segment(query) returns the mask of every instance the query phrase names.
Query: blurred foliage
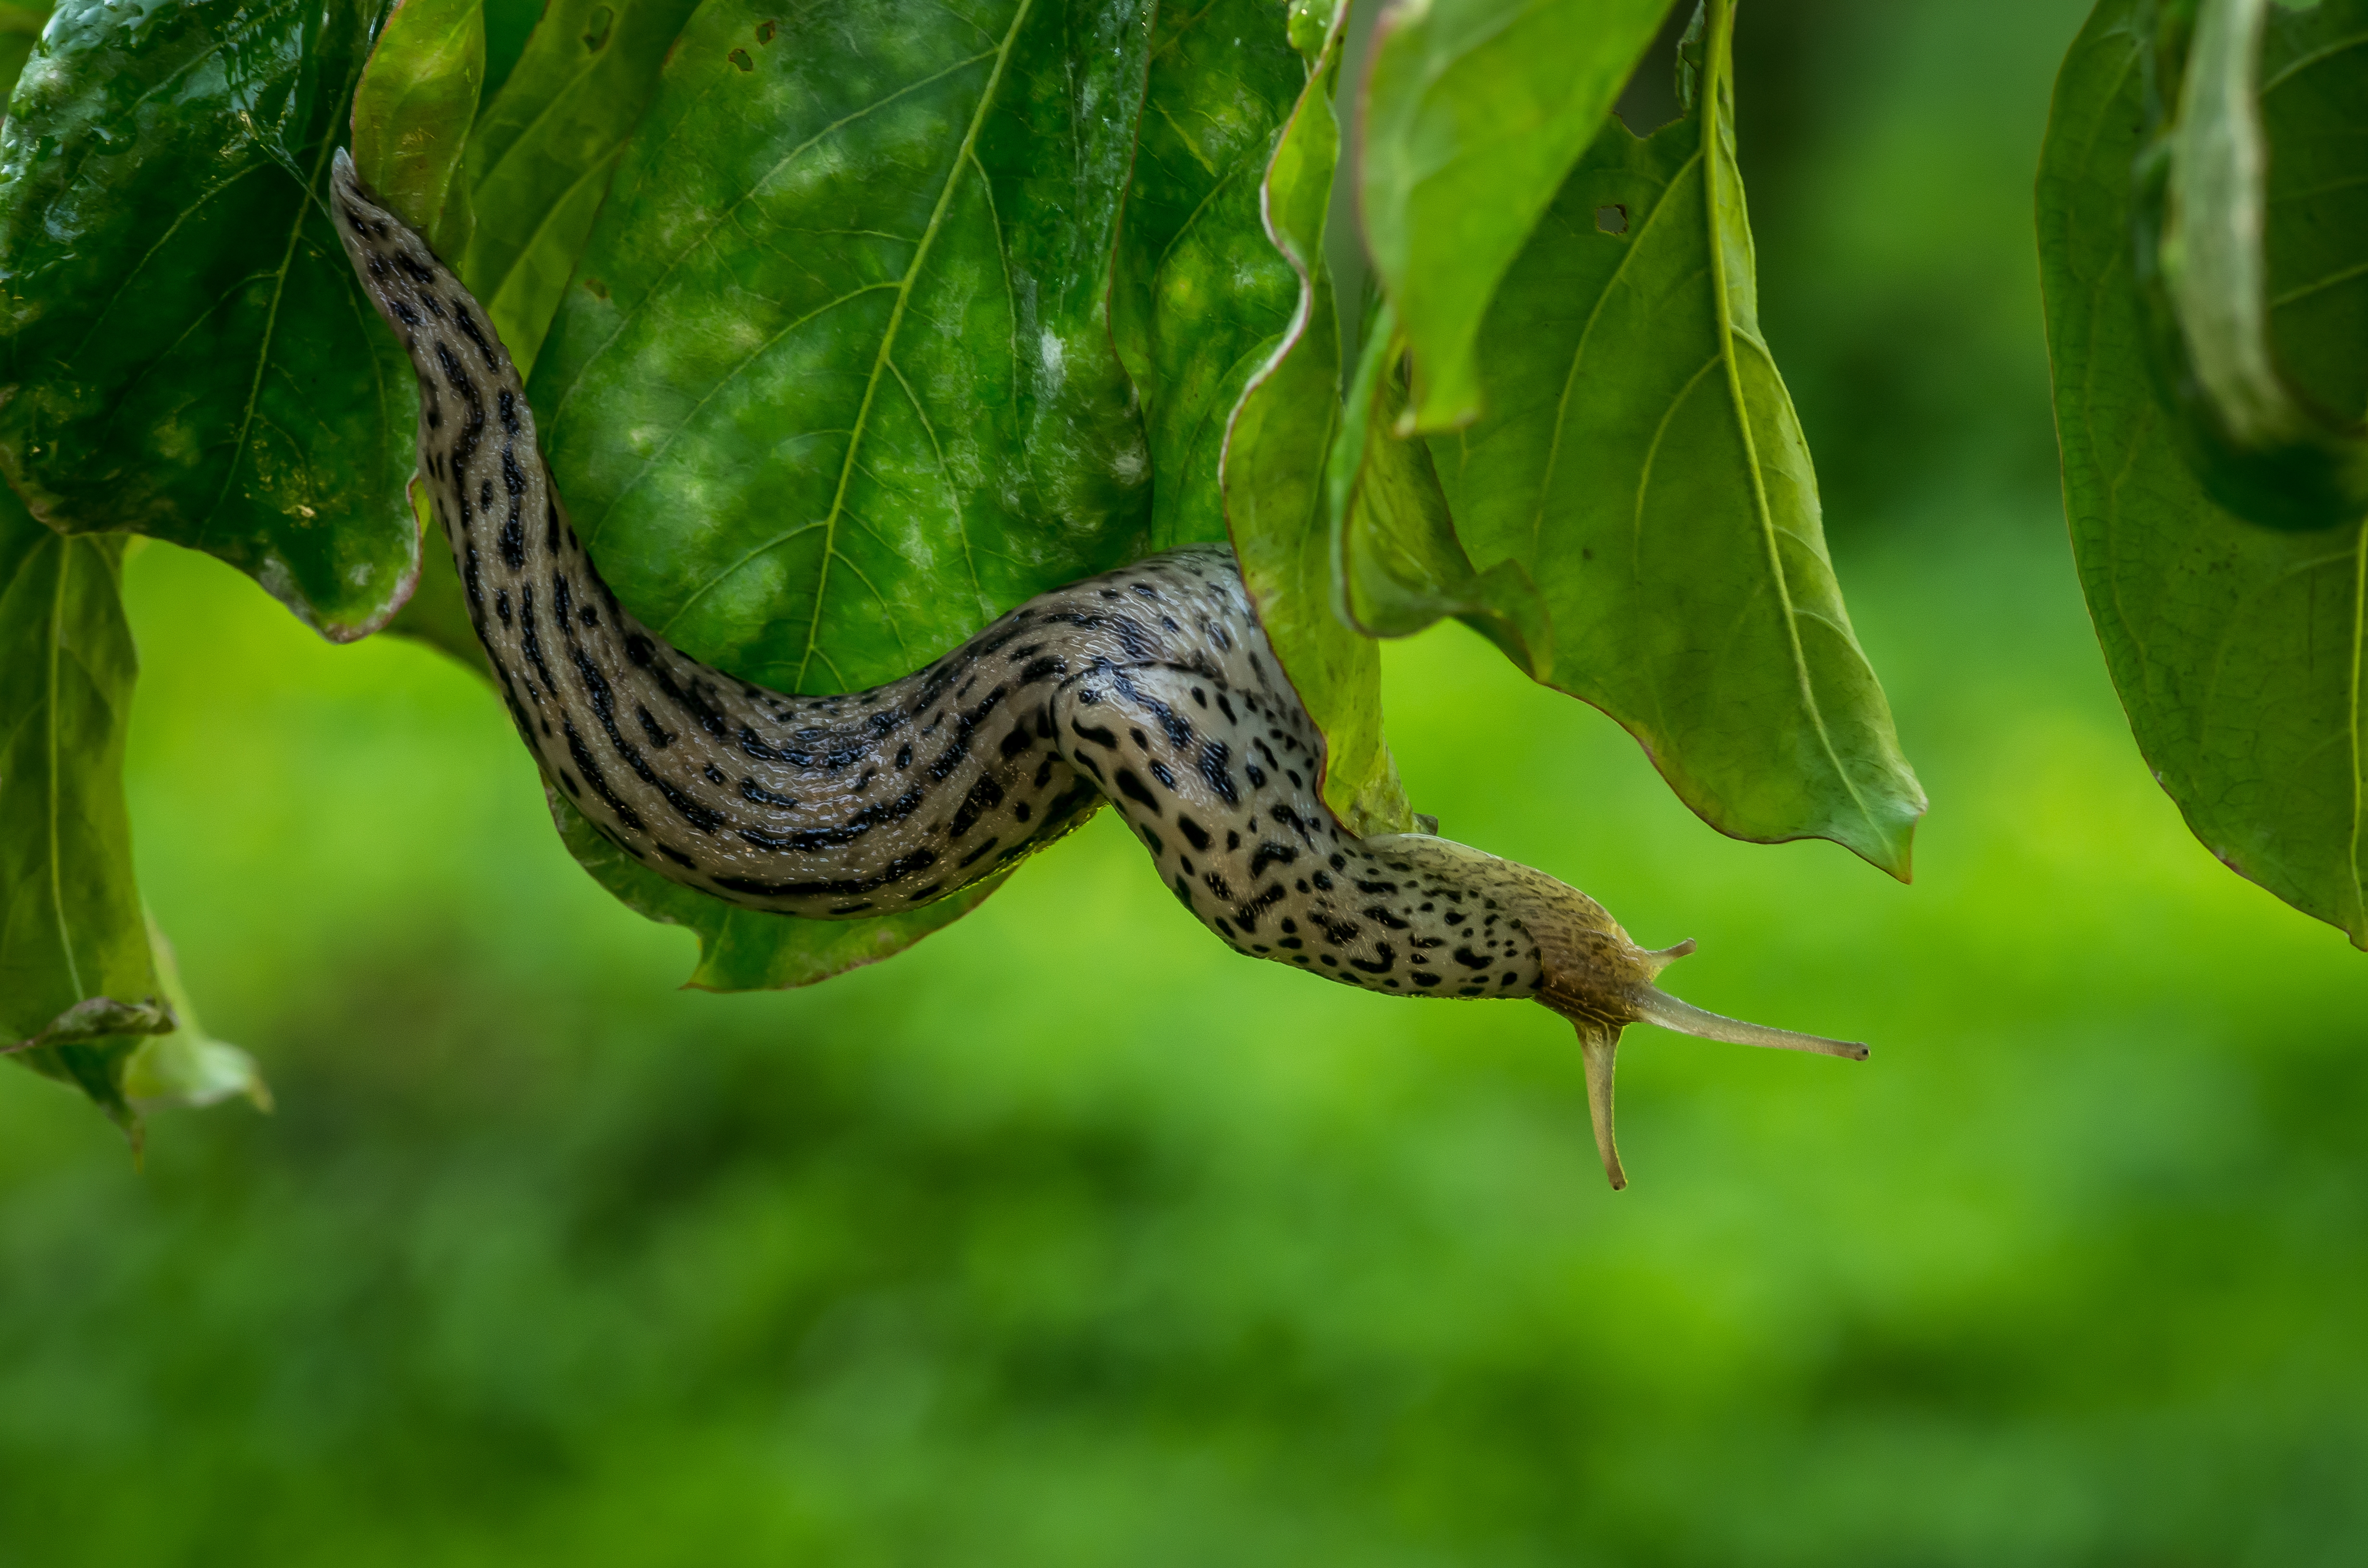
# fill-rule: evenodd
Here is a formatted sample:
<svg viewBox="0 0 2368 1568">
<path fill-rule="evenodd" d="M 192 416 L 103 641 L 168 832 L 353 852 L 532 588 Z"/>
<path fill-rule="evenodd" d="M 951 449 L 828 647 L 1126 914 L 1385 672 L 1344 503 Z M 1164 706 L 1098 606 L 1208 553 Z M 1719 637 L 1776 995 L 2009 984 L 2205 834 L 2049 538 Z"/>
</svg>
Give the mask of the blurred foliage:
<svg viewBox="0 0 2368 1568">
<path fill-rule="evenodd" d="M 2240 455 L 2234 426 L 2198 433 L 2226 390 L 2162 385 L 2163 338 L 2194 340 L 2194 331 L 2152 316 L 2146 246 L 2163 234 L 2160 217 L 2134 225 L 2151 97 L 2172 88 L 2151 79 L 2155 7 L 2142 0 L 2102 0 L 2067 55 L 2039 172 L 2039 236 L 2072 541 L 2106 659 L 2147 761 L 2203 844 L 2233 869 L 2368 947 L 2361 829 L 2368 821 L 2360 656 L 2368 621 L 2368 521 L 2304 532 L 2256 526 L 2234 494 L 2274 479 L 2294 504 L 2329 505 L 2328 449 L 2283 433 Z M 2260 112 L 2274 157 L 2267 178 L 2266 273 L 2249 280 L 2271 297 L 2227 303 L 2226 314 L 2272 336 L 2329 405 L 2368 410 L 2368 187 L 2358 156 L 2368 142 L 2368 3 L 2330 0 L 2305 12 L 2279 12 L 2264 40 Z M 2279 429 L 2282 416 L 2255 407 L 2255 434 Z M 2277 378 L 2266 344 L 2254 344 L 2260 376 Z M 2240 353 L 2226 345 L 2198 353 L 2225 366 Z M 2211 270 L 2187 244 L 2187 274 Z M 2297 466 L 2317 483 L 2293 483 Z"/>
<path fill-rule="evenodd" d="M 331 650 L 211 561 L 154 548 L 131 561 L 125 594 L 145 660 L 128 768 L 142 880 L 218 1028 L 261 1056 L 281 1110 L 176 1120 L 152 1133 L 146 1176 L 70 1094 L 22 1073 L 0 1079 L 0 1560 L 28 1562 L 697 1563 L 1656 1565 L 2349 1563 L 2368 1534 L 2368 1275 L 2364 977 L 2356 955 L 2199 854 L 2143 765 L 2103 676 L 2058 529 L 2027 201 L 2052 73 L 2084 9 L 2078 0 L 1805 0 L 1742 13 L 1740 151 L 1758 220 L 1766 325 L 1816 446 L 1857 623 L 1936 800 L 1907 891 L 1816 845 L 1766 850 L 1717 837 L 1683 809 L 1613 724 L 1525 681 L 1460 627 L 1383 650 L 1393 739 L 1410 791 L 1452 834 L 1570 877 L 1648 941 L 1702 940 L 1668 982 L 1702 1006 L 1874 1041 L 1864 1067 L 1633 1032 L 1622 1092 L 1635 1188 L 1602 1191 L 1568 1032 L 1531 1006 L 1399 1004 L 1236 960 L 1196 929 L 1105 819 L 914 951 L 815 990 L 735 997 L 671 992 L 689 944 L 608 900 L 553 844 L 530 768 L 491 694 L 458 665 L 392 639 Z"/>
</svg>

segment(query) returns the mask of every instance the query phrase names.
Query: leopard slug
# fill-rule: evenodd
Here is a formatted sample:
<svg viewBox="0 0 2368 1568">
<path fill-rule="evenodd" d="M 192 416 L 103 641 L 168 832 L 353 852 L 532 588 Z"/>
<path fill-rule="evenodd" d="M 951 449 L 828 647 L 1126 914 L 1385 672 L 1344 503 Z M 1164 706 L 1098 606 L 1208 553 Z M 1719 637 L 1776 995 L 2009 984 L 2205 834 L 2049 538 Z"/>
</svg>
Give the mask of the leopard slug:
<svg viewBox="0 0 2368 1568">
<path fill-rule="evenodd" d="M 483 309 L 414 231 L 375 199 L 340 151 L 333 173 L 337 230 L 367 293 L 408 349 L 420 385 L 419 463 L 504 702 L 543 772 L 607 840 L 665 877 L 738 905 L 810 917 L 857 918 L 919 905 L 975 882 L 1051 842 L 1109 801 L 1145 846 L 1178 899 L 1233 949 L 1373 991 L 1410 996 L 1532 998 L 1571 1020 L 1579 1034 L 1599 1151 L 1614 1187 L 1624 1186 L 1612 1133 L 1611 1074 L 1621 1028 L 1637 1018 L 1721 1040 L 1863 1057 L 1864 1047 L 1724 1019 L 1660 992 L 1652 978 L 1692 945 L 1644 951 L 1590 899 L 1547 875 L 1430 835 L 1351 835 L 1321 802 L 1324 741 L 1269 649 L 1229 550 L 1181 549 L 1036 597 L 914 675 L 860 693 L 791 697 L 728 676 L 668 645 L 623 609 L 586 553 L 549 477 L 520 380 Z"/>
</svg>

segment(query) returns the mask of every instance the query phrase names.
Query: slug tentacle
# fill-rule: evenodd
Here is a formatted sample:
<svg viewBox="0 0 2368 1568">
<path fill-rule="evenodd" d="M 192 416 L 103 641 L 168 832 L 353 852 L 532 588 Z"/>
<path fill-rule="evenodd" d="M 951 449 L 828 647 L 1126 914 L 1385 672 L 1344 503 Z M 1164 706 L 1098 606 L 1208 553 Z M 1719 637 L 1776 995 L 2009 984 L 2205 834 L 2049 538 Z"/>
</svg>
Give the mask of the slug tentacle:
<svg viewBox="0 0 2368 1568">
<path fill-rule="evenodd" d="M 543 461 L 525 390 L 488 316 L 423 240 L 367 191 L 344 151 L 335 155 L 333 212 L 364 290 L 409 351 L 420 387 L 419 465 L 505 704 L 544 773 L 601 834 L 654 871 L 735 904 L 810 917 L 856 918 L 928 903 L 996 872 L 1114 803 L 1180 902 L 1233 949 L 1379 993 L 1537 999 L 1579 1029 L 1599 1146 L 1614 1186 L 1622 1185 L 1611 1129 L 1611 1068 L 1622 1027 L 1640 1017 L 1711 1038 L 1863 1055 L 1863 1050 L 1719 1018 L 1657 992 L 1651 979 L 1692 944 L 1645 952 L 1587 896 L 1540 872 L 1425 833 L 1357 838 L 1322 802 L 1324 740 L 1270 653 L 1229 550 L 1214 546 L 1175 551 L 1030 599 L 916 674 L 860 693 L 791 697 L 735 679 L 675 649 L 620 607 L 578 541 Z"/>
</svg>

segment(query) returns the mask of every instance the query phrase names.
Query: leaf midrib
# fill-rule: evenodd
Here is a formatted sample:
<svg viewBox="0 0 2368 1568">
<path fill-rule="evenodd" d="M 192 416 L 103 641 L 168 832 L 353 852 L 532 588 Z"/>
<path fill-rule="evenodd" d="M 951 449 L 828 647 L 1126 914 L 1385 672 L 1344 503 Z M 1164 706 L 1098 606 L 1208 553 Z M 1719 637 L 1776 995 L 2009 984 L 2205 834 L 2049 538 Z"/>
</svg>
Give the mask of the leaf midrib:
<svg viewBox="0 0 2368 1568">
<path fill-rule="evenodd" d="M 1703 185 L 1706 229 L 1714 253 L 1711 274 L 1721 341 L 1719 349 L 1751 486 L 1754 513 L 1765 545 L 1802 703 L 1837 778 L 1882 848 L 1888 851 L 1888 835 L 1841 759 L 1814 685 L 1775 528 L 1741 377 L 1740 362 L 1732 347 L 1736 331 L 1724 249 L 1719 244 L 1720 144 L 1716 142 L 1730 97 L 1731 50 L 1734 10 L 1732 0 L 1712 0 L 1713 24 L 1708 72 L 1702 85 Z"/>
<path fill-rule="evenodd" d="M 825 533 L 821 568 L 816 578 L 806 646 L 797 668 L 796 686 L 803 690 L 807 671 L 818 653 L 825 593 L 836 551 L 837 526 L 863 439 L 869 415 L 916 282 L 922 272 L 958 187 L 973 164 L 976 139 L 993 106 L 1019 31 L 1032 9 L 1034 0 L 1020 0 L 1008 29 L 996 51 L 994 64 L 962 142 L 951 164 L 938 199 L 902 279 L 850 431 L 847 452 L 830 510 L 824 520 Z"/>
</svg>

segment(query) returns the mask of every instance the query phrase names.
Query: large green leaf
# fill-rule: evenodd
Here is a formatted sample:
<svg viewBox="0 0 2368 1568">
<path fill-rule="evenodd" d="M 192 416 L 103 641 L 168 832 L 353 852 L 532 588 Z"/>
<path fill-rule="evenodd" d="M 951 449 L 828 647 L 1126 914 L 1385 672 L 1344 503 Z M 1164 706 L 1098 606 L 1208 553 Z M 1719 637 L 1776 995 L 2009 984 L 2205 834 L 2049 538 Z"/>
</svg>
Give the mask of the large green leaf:
<svg viewBox="0 0 2368 1568">
<path fill-rule="evenodd" d="M 1231 534 L 1245 581 L 1274 653 L 1326 742 L 1324 801 L 1340 820 L 1360 835 L 1408 829 L 1414 819 L 1383 736 L 1377 646 L 1346 624 L 1335 611 L 1331 536 L 1326 509 L 1326 464 L 1340 426 L 1339 381 L 1342 359 L 1331 280 L 1324 258 L 1324 236 L 1340 136 L 1330 99 L 1339 73 L 1339 22 L 1336 17 L 1326 50 L 1282 131 L 1266 181 L 1264 204 L 1270 237 L 1299 278 L 1298 302 L 1284 336 L 1254 376 L 1232 419 L 1223 455 L 1223 493 Z"/>
<path fill-rule="evenodd" d="M 0 271 L 8 290 L 0 315 L 0 467 L 41 519 L 67 533 L 130 529 L 210 551 L 248 573 L 329 638 L 346 640 L 381 626 L 409 590 L 418 553 L 404 488 L 412 468 L 416 392 L 400 348 L 364 305 L 319 199 L 375 16 L 364 0 L 313 5 L 201 0 L 142 8 L 74 0 L 55 17 L 18 85 L 0 142 Z"/>
<path fill-rule="evenodd" d="M 560 489 L 619 596 L 677 642 L 744 676 L 783 688 L 842 688 L 906 675 L 1018 600 L 1143 552 L 1150 479 L 1140 418 L 1110 336 L 1110 262 L 1148 53 L 1147 20 L 1134 9 L 1025 1 L 972 9 L 966 27 L 880 4 L 790 18 L 733 3 L 704 6 L 673 48 L 545 344 L 532 388 Z M 865 921 L 807 921 L 734 909 L 663 881 L 562 814 L 563 835 L 586 869 L 631 908 L 698 932 L 703 954 L 691 983 L 722 990 L 802 984 L 891 954 L 973 908 L 995 881 L 917 911 Z M 569 83 L 583 65 L 551 40 L 590 49 L 561 7 L 538 32 L 513 82 L 581 120 L 575 142 L 551 133 L 544 165 L 632 123 L 601 118 L 614 96 Z M 663 51 L 661 7 L 614 15 Z M 478 187 L 481 242 L 493 224 L 492 174 Z M 490 148 L 507 93 L 479 132 Z"/>
<path fill-rule="evenodd" d="M 173 1027 L 161 998 L 131 862 L 121 767 L 137 660 L 118 593 L 122 538 L 62 536 L 34 520 L 14 496 L 0 490 L 0 1048 L 48 1075 L 74 1083 L 127 1127 L 131 1121 L 122 1074 L 142 1037 Z"/>
<path fill-rule="evenodd" d="M 587 239 L 625 142 L 648 105 L 668 51 L 695 6 L 695 0 L 554 0 L 501 89 L 487 106 L 468 143 L 465 178 L 477 225 L 455 268 L 487 308 L 522 377 L 530 374 L 563 291 Z"/>
<path fill-rule="evenodd" d="M 2248 525 L 2213 502 L 2190 465 L 2148 359 L 2147 327 L 2134 268 L 2134 166 L 2142 148 L 2145 57 L 2154 42 L 2143 0 L 2101 0 L 2068 54 L 2058 80 L 2037 187 L 2041 261 L 2068 519 L 2084 589 L 2114 681 L 2145 758 L 2203 844 L 2235 869 L 2368 947 L 2362 858 L 2368 696 L 2362 687 L 2363 638 L 2368 638 L 2368 536 L 2360 523 L 2317 534 L 2283 534 Z M 2368 3 L 2326 0 L 2315 9 L 2277 16 L 2264 42 L 2262 112 L 2271 151 L 2268 238 L 2272 332 L 2284 362 L 2330 396 L 2368 403 L 2368 192 L 2360 180 L 2363 103 L 2368 105 Z"/>
<path fill-rule="evenodd" d="M 1734 146 L 1730 6 L 1714 2 L 1687 47 L 1698 52 L 1701 91 L 1688 116 L 1643 141 L 1611 121 L 1586 152 L 1506 278 L 1479 343 L 1495 407 L 1483 422 L 1432 442 L 1460 536 L 1480 568 L 1520 562 L 1552 611 L 1554 685 L 1603 709 L 1639 738 L 1679 797 L 1721 831 L 1759 842 L 1827 836 L 1903 878 L 1923 796 L 1898 749 L 1887 705 L 1850 628 L 1823 538 L 1815 474 L 1793 407 L 1757 323 L 1753 249 Z"/>
<path fill-rule="evenodd" d="M 1605 122 L 1619 91 L 1655 33 L 1670 0 L 1431 0 L 1393 6 L 1379 24 L 1364 104 L 1359 195 L 1370 254 L 1413 350 L 1412 401 L 1404 432 L 1450 430 L 1480 415 L 1486 372 L 1474 357 L 1485 314 L 1500 282 L 1574 163 Z"/>
<path fill-rule="evenodd" d="M 1212 4 L 1162 7 L 1151 51 L 1147 95 L 1118 256 L 1111 320 L 1117 347 L 1142 395 L 1154 472 L 1154 547 L 1225 538 L 1219 472 L 1226 424 L 1252 373 L 1269 359 L 1299 298 L 1299 276 L 1268 239 L 1260 211 L 1261 189 L 1277 135 L 1308 74 L 1273 0 L 1214 0 Z"/>
<path fill-rule="evenodd" d="M 926 11 L 877 0 L 781 16 L 746 0 L 709 0 L 682 33 L 622 162 L 536 368 L 532 387 L 555 477 L 587 545 L 625 604 L 677 644 L 744 677 L 789 691 L 851 689 L 912 672 L 1018 601 L 1137 554 L 1146 535 L 1150 472 L 1133 392 L 1110 343 L 1107 301 L 1119 207 L 1143 92 L 1147 7 L 1072 0 L 991 0 Z"/>
<path fill-rule="evenodd" d="M 397 213 L 421 230 L 439 255 L 457 255 L 469 237 L 472 214 L 464 186 L 452 200 L 484 73 L 485 40 L 484 0 L 394 0 L 361 74 L 353 99 L 351 152 L 361 178 Z"/>
</svg>

